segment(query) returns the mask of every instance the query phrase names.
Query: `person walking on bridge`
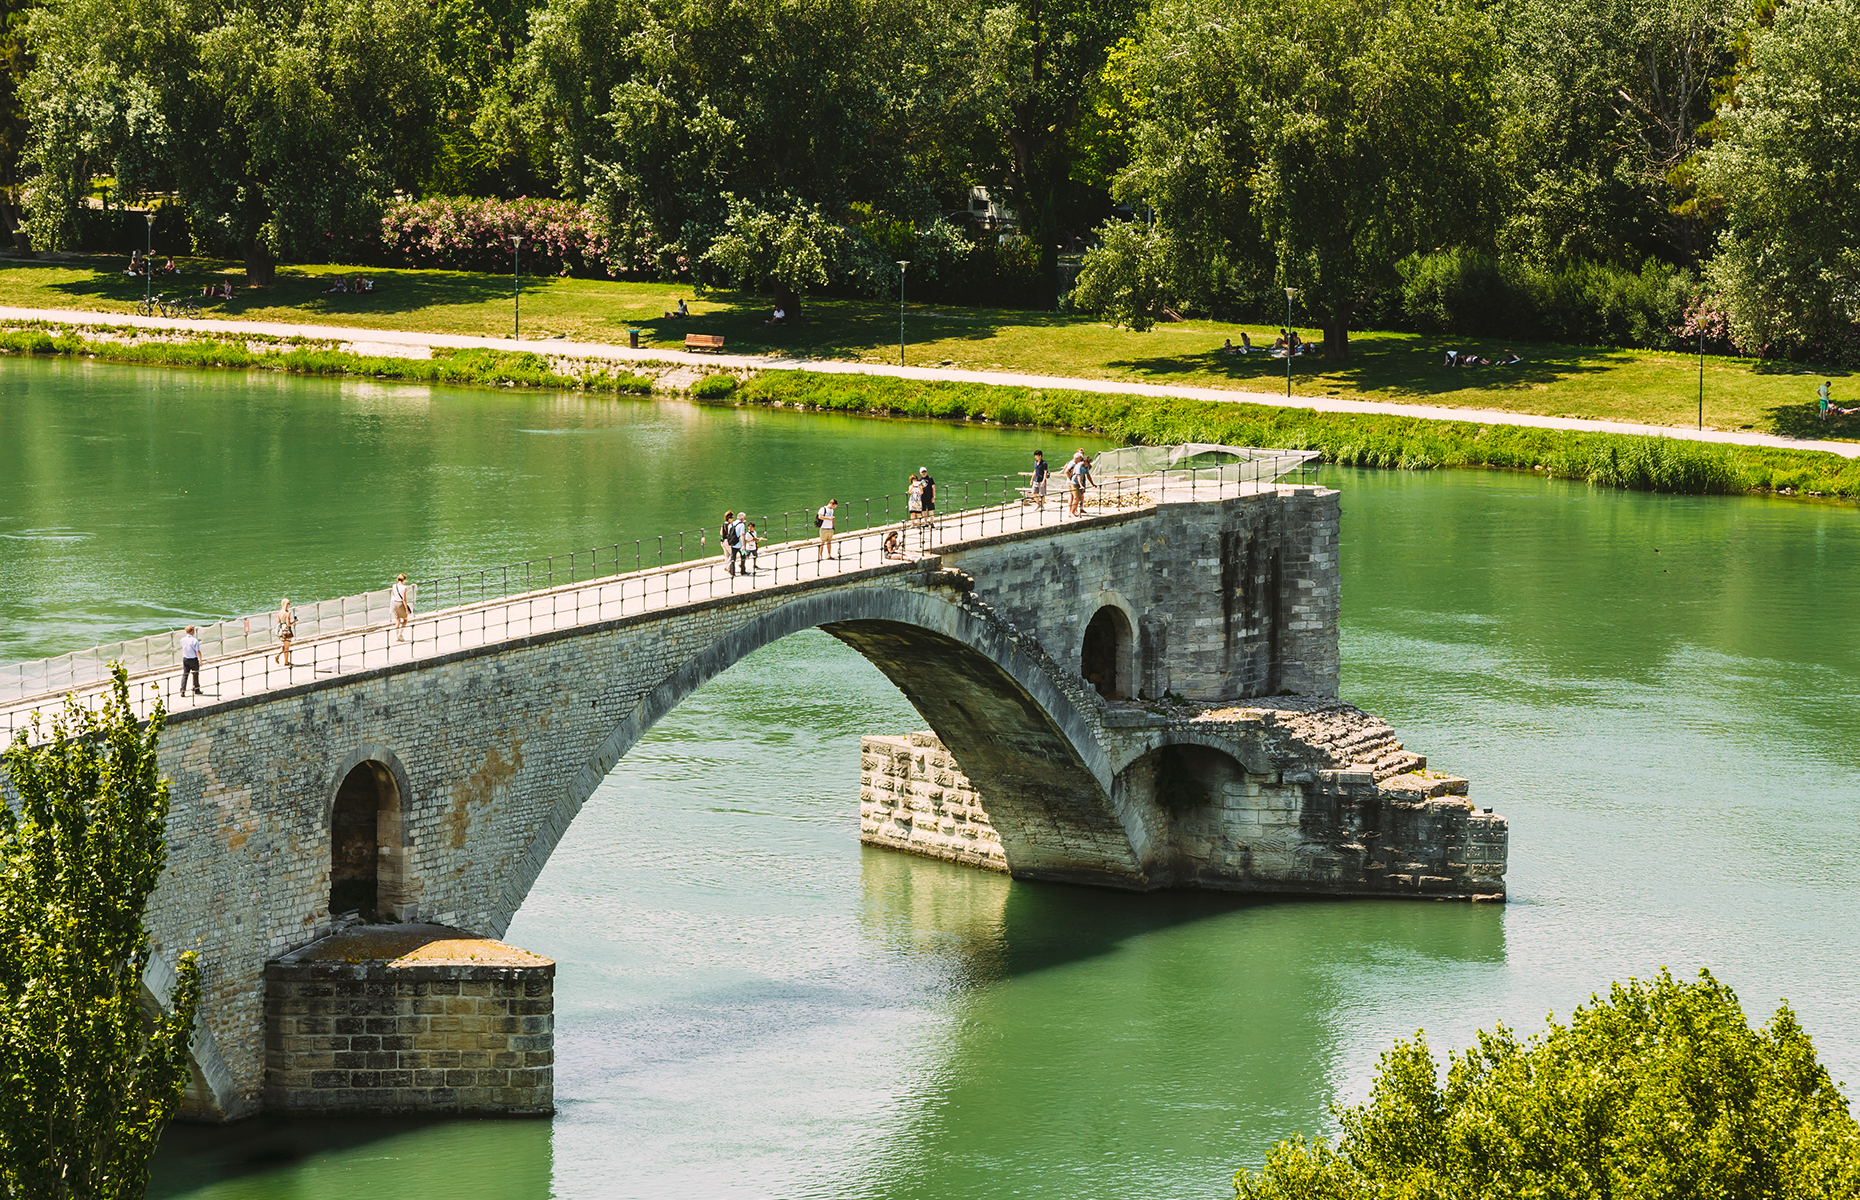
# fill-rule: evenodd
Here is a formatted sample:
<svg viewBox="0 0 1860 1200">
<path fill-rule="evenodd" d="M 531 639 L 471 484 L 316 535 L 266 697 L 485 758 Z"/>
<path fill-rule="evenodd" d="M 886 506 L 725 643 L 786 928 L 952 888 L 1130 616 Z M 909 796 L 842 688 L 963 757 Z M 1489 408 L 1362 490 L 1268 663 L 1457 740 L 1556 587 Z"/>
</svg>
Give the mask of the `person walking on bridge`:
<svg viewBox="0 0 1860 1200">
<path fill-rule="evenodd" d="M 291 650 L 297 616 L 292 610 L 289 597 L 281 598 L 279 610 L 273 615 L 281 647 L 279 653 L 274 656 L 274 661 L 291 666 Z"/>
<path fill-rule="evenodd" d="M 935 504 L 935 482 L 927 467 L 920 467 L 918 476 L 922 483 L 923 521 L 925 525 L 934 524 Z"/>
<path fill-rule="evenodd" d="M 396 622 L 397 640 L 405 640 L 405 633 L 412 611 L 413 589 L 409 584 L 406 574 L 400 573 L 392 586 L 390 594 L 392 612 Z"/>
<path fill-rule="evenodd" d="M 726 575 L 733 576 L 737 573 L 739 553 L 739 543 L 737 535 L 736 514 L 734 510 L 726 510 L 719 531 L 719 541 L 725 552 L 726 558 Z"/>
<path fill-rule="evenodd" d="M 187 695 L 188 677 L 192 675 L 194 682 L 194 693 L 197 698 L 200 694 L 200 672 L 201 650 L 200 643 L 196 635 L 196 626 L 188 625 L 180 641 L 182 664 L 182 673 L 179 694 L 183 696 Z"/>
<path fill-rule="evenodd" d="M 818 510 L 815 519 L 815 523 L 820 532 L 817 548 L 817 561 L 824 559 L 838 559 L 832 552 L 836 510 L 839 502 L 835 497 Z"/>
</svg>

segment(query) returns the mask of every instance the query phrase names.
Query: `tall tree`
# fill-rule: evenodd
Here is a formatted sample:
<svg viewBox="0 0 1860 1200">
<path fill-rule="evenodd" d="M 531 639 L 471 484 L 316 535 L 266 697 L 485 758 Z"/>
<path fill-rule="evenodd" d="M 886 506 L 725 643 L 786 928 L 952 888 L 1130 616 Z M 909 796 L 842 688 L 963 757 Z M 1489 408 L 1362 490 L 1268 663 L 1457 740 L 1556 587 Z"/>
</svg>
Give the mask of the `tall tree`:
<svg viewBox="0 0 1860 1200">
<path fill-rule="evenodd" d="M 165 714 L 159 705 L 144 729 L 130 707 L 125 670 L 115 664 L 112 687 L 99 714 L 70 701 L 41 744 L 30 744 L 23 730 L 4 754 L 5 777 L 18 806 L 0 808 L 0 1079 L 0 1177 L 5 1196 L 79 1200 L 131 1200 L 145 1193 L 151 1156 L 165 1124 L 181 1103 L 199 990 L 194 955 L 183 955 L 167 1008 L 152 1015 L 143 1009 L 143 974 L 151 954 L 142 912 L 164 869 L 168 786 L 155 761 Z"/>
<path fill-rule="evenodd" d="M 1732 64 L 1734 41 L 1748 16 L 1748 0 L 1499 0 L 1494 10 L 1507 58 L 1499 81 L 1504 111 L 1501 145 L 1513 183 L 1500 236 L 1505 249 L 1545 266 L 1576 257 L 1636 267 L 1649 255 L 1695 264 L 1708 248 L 1712 205 L 1698 203 L 1693 159 L 1707 140 L 1715 85 Z"/>
<path fill-rule="evenodd" d="M 1378 289 L 1396 284 L 1395 263 L 1418 250 L 1491 236 L 1495 51 L 1491 26 L 1481 7 L 1468 0 L 1165 0 L 1145 22 L 1141 51 L 1149 90 L 1119 194 L 1152 204 L 1170 241 L 1171 275 L 1184 287 L 1206 290 L 1264 260 L 1275 264 L 1277 282 L 1301 293 L 1302 308 L 1322 324 L 1327 357 L 1346 357 L 1349 330 L 1360 305 Z"/>
<path fill-rule="evenodd" d="M 1081 135 L 1091 122 L 1095 85 L 1112 49 L 1133 32 L 1139 8 L 1136 0 L 1011 0 L 982 12 L 978 42 L 980 87 L 994 131 L 1006 148 L 1009 168 L 1004 181 L 1024 233 L 1036 243 L 1044 288 L 1056 296 L 1059 242 L 1066 231 L 1087 226 L 1096 215 L 1091 200 L 1102 193 L 1090 185 Z"/>
<path fill-rule="evenodd" d="M 1794 0 L 1777 9 L 1773 24 L 1752 34 L 1748 64 L 1739 79 L 1734 104 L 1721 114 L 1722 137 L 1705 158 L 1704 181 L 1726 199 L 1728 224 L 1707 274 L 1728 309 L 1734 341 L 1753 349 L 1808 355 L 1826 362 L 1860 363 L 1860 3 L 1855 0 Z"/>
</svg>

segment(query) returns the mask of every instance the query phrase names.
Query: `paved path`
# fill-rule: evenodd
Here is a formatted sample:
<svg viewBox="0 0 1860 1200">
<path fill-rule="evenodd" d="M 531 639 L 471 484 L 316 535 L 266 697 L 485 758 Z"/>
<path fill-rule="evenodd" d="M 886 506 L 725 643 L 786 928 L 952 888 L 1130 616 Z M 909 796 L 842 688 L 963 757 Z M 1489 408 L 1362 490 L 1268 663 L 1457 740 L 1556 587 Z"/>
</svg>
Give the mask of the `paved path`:
<svg viewBox="0 0 1860 1200">
<path fill-rule="evenodd" d="M 816 537 L 763 546 L 753 575 L 727 573 L 721 555 L 497 597 L 418 614 L 404 633 L 379 616 L 380 606 L 340 604 L 363 615 L 363 622 L 294 640 L 290 667 L 275 661 L 280 646 L 264 617 L 240 649 L 202 655 L 203 696 L 178 697 L 179 661 L 166 639 L 134 655 L 125 654 L 134 709 L 145 718 L 160 696 L 172 711 L 211 706 L 391 665 L 451 654 L 464 649 L 749 594 L 768 587 L 860 576 L 939 552 L 942 548 L 1048 528 L 1061 532 L 1070 524 L 1062 489 L 1042 507 L 1022 502 L 997 503 L 941 514 L 933 526 L 890 524 L 845 533 L 834 541 L 835 558 L 822 558 Z M 67 692 L 93 708 L 106 688 L 102 653 L 84 651 L 3 669 L 26 683 L 0 706 L 0 730 L 9 741 L 15 730 L 29 727 L 31 711 L 57 712 Z M 1184 485 L 1177 473 L 1164 488 L 1145 478 L 1119 492 L 1107 487 L 1087 506 L 1085 516 L 1149 506 L 1158 501 L 1215 501 L 1276 486 L 1273 482 L 1200 480 Z M 900 534 L 900 553 L 887 557 L 883 541 L 891 531 Z"/>
<path fill-rule="evenodd" d="M 947 381 L 1259 404 L 1341 413 L 1365 413 L 1562 430 L 1660 436 L 1707 443 L 1824 451 L 1850 458 L 1860 457 L 1860 442 L 1800 439 L 1750 431 L 1701 430 L 1613 421 L 1558 417 L 1485 409 L 1307 396 L 1172 384 L 1159 384 L 935 367 L 904 367 L 838 360 L 700 353 L 661 349 L 632 350 L 623 346 L 556 339 L 523 340 L 332 326 L 202 319 L 186 322 L 124 314 L 0 306 L 0 321 L 23 320 L 332 340 L 347 343 L 357 353 L 388 355 L 435 347 L 511 349 L 516 347 L 565 357 L 718 366 L 763 370 L 805 370 L 825 373 L 874 375 L 931 381 Z"/>
</svg>

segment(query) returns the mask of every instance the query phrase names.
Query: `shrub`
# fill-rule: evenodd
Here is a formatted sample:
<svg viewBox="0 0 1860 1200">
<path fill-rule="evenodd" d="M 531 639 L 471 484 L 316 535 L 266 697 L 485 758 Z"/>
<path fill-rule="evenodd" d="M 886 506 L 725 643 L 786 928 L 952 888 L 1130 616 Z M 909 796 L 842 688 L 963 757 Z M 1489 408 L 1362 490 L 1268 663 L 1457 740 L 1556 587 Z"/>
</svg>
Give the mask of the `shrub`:
<svg viewBox="0 0 1860 1200">
<path fill-rule="evenodd" d="M 709 374 L 694 383 L 690 389 L 691 397 L 698 399 L 715 399 L 729 396 L 737 390 L 738 382 L 735 376 L 725 373 Z"/>
<path fill-rule="evenodd" d="M 384 253 L 392 263 L 413 267 L 508 273 L 513 267 L 512 235 L 522 235 L 521 253 L 525 271 L 535 274 L 618 274 L 614 264 L 609 262 L 610 242 L 590 212 L 572 201 L 524 198 L 509 200 L 450 197 L 436 197 L 390 204 L 382 219 Z"/>
<path fill-rule="evenodd" d="M 1549 269 L 1460 248 L 1406 258 L 1397 268 L 1402 278 L 1399 323 L 1423 332 L 1452 332 L 1474 337 L 1501 337 L 1617 347 L 1667 348 L 1675 343 L 1674 327 L 1683 327 L 1696 285 L 1691 271 L 1650 259 L 1637 271 L 1591 262 L 1576 262 Z"/>
<path fill-rule="evenodd" d="M 1278 1143 L 1259 1172 L 1240 1170 L 1234 1180 L 1240 1200 L 1379 1200 L 1384 1197 L 1524 1197 L 1528 1196 L 1759 1197 L 1828 1200 L 1860 1194 L 1860 1129 L 1786 1003 L 1762 1029 L 1751 1029 L 1733 992 L 1702 970 L 1696 983 L 1681 984 L 1663 969 L 1652 982 L 1629 981 L 1526 1042 L 1505 1028 L 1479 1033 L 1476 1046 L 1450 1057 L 1444 1083 L 1423 1038 L 1400 1042 L 1382 1057 L 1368 1103 L 1337 1113 L 1343 1132 L 1336 1145 L 1296 1138 Z"/>
</svg>

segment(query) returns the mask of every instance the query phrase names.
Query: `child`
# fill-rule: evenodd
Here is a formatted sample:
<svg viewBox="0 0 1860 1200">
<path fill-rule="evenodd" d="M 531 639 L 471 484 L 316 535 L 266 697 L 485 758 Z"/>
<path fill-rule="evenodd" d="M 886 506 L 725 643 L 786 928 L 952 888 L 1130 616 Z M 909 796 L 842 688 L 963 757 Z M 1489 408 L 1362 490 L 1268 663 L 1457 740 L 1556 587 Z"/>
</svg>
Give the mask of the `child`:
<svg viewBox="0 0 1860 1200">
<path fill-rule="evenodd" d="M 759 539 L 754 522 L 752 522 L 747 524 L 741 537 L 740 559 L 743 573 L 755 573 Z"/>
</svg>

